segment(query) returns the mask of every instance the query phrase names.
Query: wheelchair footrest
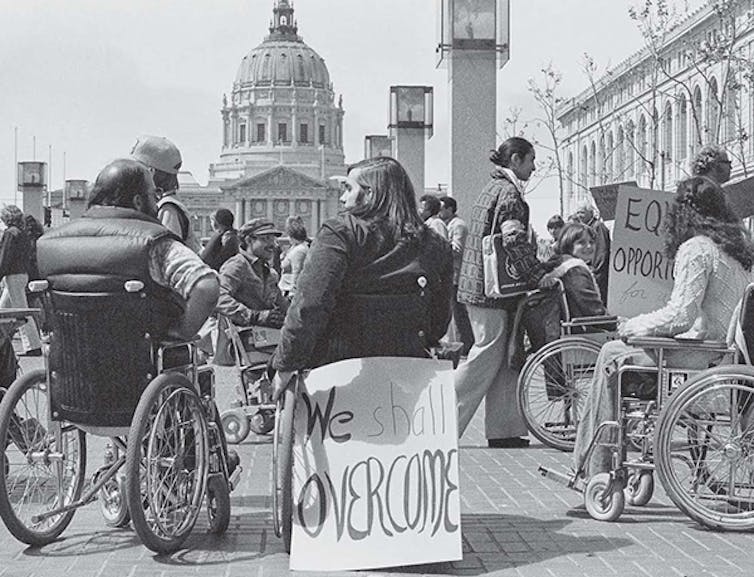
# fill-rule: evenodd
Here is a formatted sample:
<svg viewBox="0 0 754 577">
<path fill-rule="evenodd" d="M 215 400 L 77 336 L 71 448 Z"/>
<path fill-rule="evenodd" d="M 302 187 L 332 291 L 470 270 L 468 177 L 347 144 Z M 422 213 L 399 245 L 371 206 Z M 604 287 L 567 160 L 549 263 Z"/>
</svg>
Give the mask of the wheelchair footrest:
<svg viewBox="0 0 754 577">
<path fill-rule="evenodd" d="M 570 472 L 568 473 L 554 470 L 543 466 L 538 466 L 538 472 L 544 477 L 550 479 L 578 492 L 583 493 L 585 488 L 584 485 L 583 480 L 576 478 L 574 474 Z"/>
<path fill-rule="evenodd" d="M 228 482 L 229 482 L 230 489 L 231 493 L 238 485 L 239 480 L 243 469 L 239 463 L 230 475 Z"/>
</svg>

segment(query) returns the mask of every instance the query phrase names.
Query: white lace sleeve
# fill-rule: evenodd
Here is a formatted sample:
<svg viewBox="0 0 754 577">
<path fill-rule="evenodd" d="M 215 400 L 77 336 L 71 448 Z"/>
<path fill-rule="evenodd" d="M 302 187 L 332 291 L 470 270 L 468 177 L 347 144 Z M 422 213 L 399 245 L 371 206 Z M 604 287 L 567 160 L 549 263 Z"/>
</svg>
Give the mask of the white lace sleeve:
<svg viewBox="0 0 754 577">
<path fill-rule="evenodd" d="M 714 268 L 715 252 L 710 240 L 702 237 L 695 237 L 683 243 L 677 251 L 674 267 L 674 284 L 668 304 L 661 309 L 629 319 L 623 327 L 624 334 L 632 336 L 674 336 L 691 329 L 700 314 L 709 278 Z"/>
</svg>

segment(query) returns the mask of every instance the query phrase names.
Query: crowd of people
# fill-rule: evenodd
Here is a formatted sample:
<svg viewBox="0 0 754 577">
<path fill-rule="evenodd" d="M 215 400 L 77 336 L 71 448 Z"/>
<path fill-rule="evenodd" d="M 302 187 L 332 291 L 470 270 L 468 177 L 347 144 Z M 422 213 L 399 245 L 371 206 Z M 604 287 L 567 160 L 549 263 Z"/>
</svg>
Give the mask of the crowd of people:
<svg viewBox="0 0 754 577">
<path fill-rule="evenodd" d="M 551 242 L 536 241 L 525 195 L 526 184 L 536 167 L 534 145 L 519 136 L 507 139 L 491 154 L 492 176 L 469 210 L 469 224 L 459 217 L 457 201 L 452 196 L 418 195 L 401 163 L 389 157 L 370 158 L 350 166 L 341 183 L 341 211 L 310 238 L 301 217 L 290 216 L 280 231 L 270 219 L 255 218 L 235 228 L 233 212 L 219 207 L 211 216 L 213 234 L 202 247 L 194 235 L 190 213 L 177 196 L 181 154 L 166 137 L 140 137 L 130 156 L 110 162 L 97 176 L 83 217 L 44 234 L 40 224 L 11 205 L 0 211 L 5 228 L 0 244 L 1 307 L 27 307 L 26 285 L 30 278 L 51 278 L 69 290 L 102 290 L 126 275 L 143 282 L 156 304 L 151 334 L 180 339 L 217 330 L 213 319 L 219 314 L 239 326 L 260 326 L 279 330 L 278 345 L 269 362 L 276 396 L 286 388 L 294 372 L 343 359 L 373 356 L 428 356 L 430 349 L 449 339 L 460 341 L 462 360 L 455 371 L 459 438 L 484 399 L 485 432 L 489 448 L 528 447 L 528 431 L 517 410 L 516 385 L 521 363 L 521 336 L 526 330 L 532 351 L 558 336 L 560 310 L 545 297 L 561 285 L 574 316 L 606 315 L 611 234 L 591 203 L 580 203 L 572 215 L 555 215 L 546 222 Z M 730 178 L 730 163 L 723 149 L 706 146 L 696 157 L 693 176 L 679 184 L 665 224 L 666 255 L 675 259 L 674 287 L 668 303 L 658 311 L 619 321 L 617 331 L 620 336 L 692 334 L 709 338 L 723 338 L 735 307 L 751 277 L 754 246 L 720 185 Z M 576 445 L 575 464 L 578 469 L 595 428 L 601 421 L 614 417 L 615 369 L 620 363 L 653 364 L 653 357 L 618 340 L 603 346 Z M 527 308 L 526 292 L 492 297 L 486 292 L 483 238 L 500 232 L 503 255 L 527 289 L 540 288 L 543 298 Z M 39 328 L 31 321 L 21 331 L 25 354 L 40 354 Z M 3 340 L 5 383 L 16 371 L 8 337 Z M 605 469 L 606 452 L 595 451 L 588 468 L 591 474 Z M 687 366 L 705 366 L 709 358 L 683 358 Z M 288 239 L 288 249 L 280 255 L 281 237 Z"/>
</svg>

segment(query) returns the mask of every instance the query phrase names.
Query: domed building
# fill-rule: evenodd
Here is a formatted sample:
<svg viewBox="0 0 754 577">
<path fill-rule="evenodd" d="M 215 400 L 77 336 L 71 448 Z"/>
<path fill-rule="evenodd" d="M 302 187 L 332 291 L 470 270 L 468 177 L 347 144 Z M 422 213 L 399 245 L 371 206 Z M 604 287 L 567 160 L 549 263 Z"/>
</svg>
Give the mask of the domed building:
<svg viewBox="0 0 754 577">
<path fill-rule="evenodd" d="M 342 96 L 337 102 L 325 61 L 299 37 L 292 3 L 288 0 L 276 0 L 268 36 L 242 59 L 229 98 L 223 96 L 222 110 L 223 140 L 219 160 L 209 166 L 209 186 L 201 187 L 186 173 L 181 182 L 181 197 L 197 217 L 195 227 L 198 235 L 210 235 L 209 214 L 218 207 L 225 206 L 234 212 L 237 226 L 252 218 L 265 216 L 281 227 L 289 215 L 301 215 L 312 235 L 324 220 L 337 214 L 339 192 L 327 181 L 330 176 L 344 173 Z"/>
</svg>

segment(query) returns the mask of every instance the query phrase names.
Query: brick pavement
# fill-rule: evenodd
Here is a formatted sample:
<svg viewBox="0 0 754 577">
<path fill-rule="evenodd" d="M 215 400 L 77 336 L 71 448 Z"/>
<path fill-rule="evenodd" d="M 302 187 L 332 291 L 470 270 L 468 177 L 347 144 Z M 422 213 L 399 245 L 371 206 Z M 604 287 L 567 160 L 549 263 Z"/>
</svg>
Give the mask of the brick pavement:
<svg viewBox="0 0 754 577">
<path fill-rule="evenodd" d="M 406 574 L 574 577 L 581 576 L 729 576 L 754 574 L 754 536 L 746 534 L 714 533 L 694 524 L 672 506 L 659 487 L 649 507 L 628 507 L 618 523 L 602 523 L 591 520 L 585 511 L 575 508 L 581 504 L 581 496 L 537 475 L 538 464 L 566 467 L 569 456 L 536 444 L 527 449 L 488 449 L 483 447 L 482 420 L 478 414 L 461 443 L 461 490 L 464 557 L 463 561 L 363 573 L 386 576 Z M 0 577 L 25 577 L 70 575 L 76 577 L 120 577 L 200 575 L 204 577 L 267 577 L 287 574 L 288 558 L 272 530 L 269 484 L 271 449 L 270 439 L 254 437 L 239 447 L 244 471 L 240 486 L 232 496 L 233 519 L 226 535 L 218 537 L 207 534 L 203 516 L 183 550 L 169 557 L 156 557 L 140 544 L 132 531 L 106 528 L 95 503 L 79 511 L 61 540 L 37 551 L 18 544 L 0 525 Z M 227 403 L 230 388 L 226 371 L 220 376 L 220 398 Z M 39 360 L 23 360 L 26 367 Z M 94 446 L 89 454 L 102 455 Z"/>
</svg>

